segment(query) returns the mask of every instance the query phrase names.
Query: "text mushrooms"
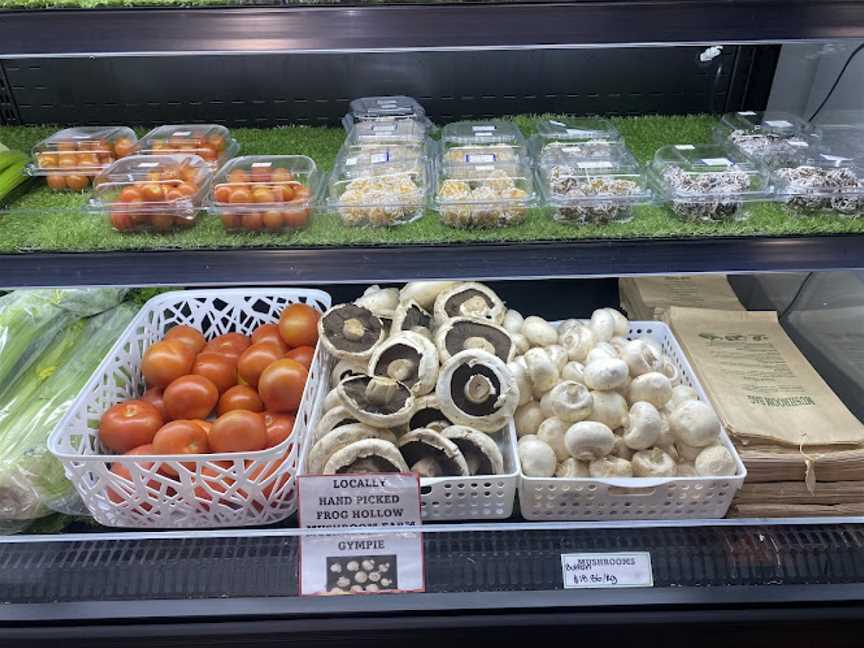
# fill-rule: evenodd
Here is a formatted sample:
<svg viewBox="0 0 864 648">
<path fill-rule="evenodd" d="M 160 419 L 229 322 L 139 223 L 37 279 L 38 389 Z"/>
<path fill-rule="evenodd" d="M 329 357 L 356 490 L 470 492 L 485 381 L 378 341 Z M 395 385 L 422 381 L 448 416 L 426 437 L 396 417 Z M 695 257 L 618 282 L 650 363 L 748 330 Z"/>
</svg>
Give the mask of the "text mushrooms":
<svg viewBox="0 0 864 648">
<path fill-rule="evenodd" d="M 437 350 L 431 341 L 421 335 L 407 331 L 389 338 L 377 346 L 369 362 L 368 370 L 371 375 L 384 376 L 398 381 L 408 387 L 415 396 L 425 395 L 434 389 L 437 379 L 439 365 Z"/>
<path fill-rule="evenodd" d="M 378 376 L 359 376 L 346 379 L 339 384 L 338 393 L 346 408 L 361 422 L 378 427 L 392 427 L 407 423 L 411 416 L 414 406 L 414 397 L 409 388 L 394 379 Z"/>
<path fill-rule="evenodd" d="M 590 461 L 610 454 L 615 444 L 615 436 L 609 427 L 601 423 L 593 421 L 583 421 L 570 426 L 565 435 L 565 442 L 568 452 L 576 459 L 582 461 Z"/>
<path fill-rule="evenodd" d="M 411 300 L 406 302 L 400 302 L 396 308 L 393 315 L 390 332 L 390 336 L 395 336 L 404 331 L 410 331 L 422 335 L 427 338 L 431 339 L 432 335 L 432 317 L 430 313 L 419 305 L 416 301 Z"/>
<path fill-rule="evenodd" d="M 481 320 L 486 320 L 496 324 L 501 324 L 505 316 L 506 309 L 503 303 L 493 291 L 483 284 L 472 282 L 465 282 L 457 285 L 439 294 L 435 300 L 433 314 L 436 323 L 440 325 L 448 319 L 454 317 L 468 317 Z"/>
<path fill-rule="evenodd" d="M 435 335 L 435 344 L 438 350 L 440 361 L 443 365 L 455 354 L 468 349 L 478 349 L 493 354 L 505 362 L 509 362 L 513 359 L 515 348 L 511 336 L 504 328 L 488 322 L 464 317 L 456 317 L 448 320 L 439 327 Z"/>
<path fill-rule="evenodd" d="M 367 361 L 375 347 L 385 336 L 384 326 L 380 318 L 364 307 L 349 303 L 332 307 L 319 319 L 318 326 L 320 339 L 326 350 L 332 355 L 338 358 L 356 361 Z"/>
<path fill-rule="evenodd" d="M 375 473 L 409 472 L 408 466 L 396 446 L 391 442 L 380 439 L 364 439 L 341 448 L 331 455 L 324 467 L 323 474 L 352 474 Z"/>
<path fill-rule="evenodd" d="M 541 400 L 541 408 L 547 416 L 554 416 L 568 423 L 573 423 L 587 419 L 591 415 L 593 408 L 593 398 L 587 387 L 577 382 L 569 381 L 564 381 L 559 383 L 544 395 Z"/>
<path fill-rule="evenodd" d="M 513 415 L 519 402 L 518 388 L 506 364 L 494 355 L 480 350 L 467 350 L 456 354 L 441 368 L 436 388 L 436 395 L 443 413 L 453 422 L 486 432 L 496 431 L 504 427 Z"/>
<path fill-rule="evenodd" d="M 457 445 L 465 459 L 470 475 L 497 475 L 504 473 L 504 463 L 502 454 L 498 446 L 488 434 L 463 426 L 449 426 L 441 434 Z"/>
<path fill-rule="evenodd" d="M 411 472 L 415 472 L 421 477 L 469 476 L 469 469 L 467 463 L 458 446 L 440 433 L 430 429 L 420 428 L 409 432 L 402 437 L 399 442 L 399 448 Z"/>
<path fill-rule="evenodd" d="M 377 429 L 363 424 L 350 424 L 336 428 L 318 440 L 311 448 L 307 458 L 306 471 L 313 474 L 320 473 L 331 456 L 340 449 L 358 441 L 366 439 L 381 439 L 396 444 L 396 437 L 388 430 Z"/>
<path fill-rule="evenodd" d="M 537 477 L 546 478 L 551 477 L 555 474 L 557 466 L 556 455 L 552 448 L 547 443 L 537 438 L 532 439 L 523 439 L 518 446 L 518 453 L 522 471 L 527 477 Z"/>
</svg>

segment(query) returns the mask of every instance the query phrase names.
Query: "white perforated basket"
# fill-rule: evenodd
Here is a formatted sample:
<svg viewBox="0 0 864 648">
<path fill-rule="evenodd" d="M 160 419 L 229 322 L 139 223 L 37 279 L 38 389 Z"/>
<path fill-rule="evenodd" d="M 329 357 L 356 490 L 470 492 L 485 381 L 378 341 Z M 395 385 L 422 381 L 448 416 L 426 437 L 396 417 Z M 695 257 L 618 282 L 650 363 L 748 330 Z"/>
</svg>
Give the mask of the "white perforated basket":
<svg viewBox="0 0 864 648">
<path fill-rule="evenodd" d="M 288 518 L 296 509 L 295 482 L 300 443 L 311 415 L 322 374 L 320 348 L 316 352 L 292 434 L 278 446 L 257 452 L 166 456 L 117 456 L 104 454 L 98 440 L 98 426 L 102 412 L 120 401 L 140 396 L 146 388 L 139 368 L 144 351 L 174 325 L 185 324 L 200 329 L 207 339 L 232 331 L 249 334 L 260 324 L 276 322 L 285 305 L 303 302 L 322 312 L 330 307 L 330 295 L 318 290 L 290 289 L 184 290 L 162 294 L 147 302 L 98 368 L 49 439 L 49 449 L 60 460 L 87 510 L 99 523 L 107 526 L 153 528 L 209 528 L 268 524 Z M 130 480 L 110 470 L 117 463 L 127 468 Z M 176 479 L 163 474 L 164 468 L 177 473 Z"/>
<path fill-rule="evenodd" d="M 538 478 L 525 476 L 520 470 L 519 499 L 522 515 L 530 520 L 707 519 L 724 517 L 746 477 L 746 469 L 724 429 L 721 429 L 721 441 L 735 459 L 737 469 L 734 477 L 624 478 L 606 479 L 584 478 Z M 668 326 L 660 321 L 630 322 L 629 339 L 650 339 L 657 343 L 679 369 L 682 383 L 691 386 L 705 403 L 710 403 L 678 343 Z"/>
<path fill-rule="evenodd" d="M 519 471 L 516 447 L 516 432 L 512 419 L 505 428 L 489 435 L 498 445 L 504 461 L 504 474 L 490 476 L 421 478 L 420 488 L 422 517 L 425 521 L 497 520 L 509 518 L 512 514 L 518 481 Z M 321 349 L 325 370 L 322 374 L 327 377 L 321 380 L 312 417 L 306 429 L 313 431 L 323 413 L 324 400 L 329 390 L 329 374 L 335 362 Z M 300 465 L 300 474 L 305 474 L 305 465 L 311 443 L 303 443 L 303 455 Z"/>
</svg>

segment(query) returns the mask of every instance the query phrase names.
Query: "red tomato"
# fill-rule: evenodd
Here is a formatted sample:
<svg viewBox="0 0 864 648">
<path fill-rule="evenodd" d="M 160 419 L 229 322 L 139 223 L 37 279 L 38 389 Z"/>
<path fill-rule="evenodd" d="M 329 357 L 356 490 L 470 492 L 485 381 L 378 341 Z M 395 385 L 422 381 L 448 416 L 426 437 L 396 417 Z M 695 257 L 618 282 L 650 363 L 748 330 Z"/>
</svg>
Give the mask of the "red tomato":
<svg viewBox="0 0 864 648">
<path fill-rule="evenodd" d="M 210 351 L 205 351 L 198 354 L 193 365 L 192 373 L 209 379 L 217 388 L 220 393 L 237 384 L 236 358 L 221 353 Z"/>
<path fill-rule="evenodd" d="M 256 390 L 248 385 L 236 385 L 228 390 L 220 397 L 217 412 L 220 416 L 228 411 L 237 410 L 246 410 L 256 412 L 261 412 L 264 408 L 263 404 Z"/>
<path fill-rule="evenodd" d="M 295 416 L 291 414 L 285 414 L 266 412 L 263 415 L 268 437 L 268 447 L 273 447 L 280 444 L 280 443 L 291 436 L 295 422 Z"/>
<path fill-rule="evenodd" d="M 257 386 L 260 375 L 269 365 L 283 357 L 283 353 L 281 347 L 269 342 L 262 342 L 253 345 L 247 348 L 240 357 L 238 361 L 238 374 L 242 380 L 253 387 Z"/>
<path fill-rule="evenodd" d="M 182 325 L 177 325 L 168 330 L 163 339 L 168 340 L 176 340 L 184 344 L 191 349 L 194 354 L 199 354 L 206 344 L 206 340 L 200 331 L 190 326 Z"/>
<path fill-rule="evenodd" d="M 317 327 L 320 316 L 319 312 L 307 304 L 298 303 L 287 306 L 282 312 L 279 323 L 280 334 L 289 347 L 308 346 L 315 346 L 318 338 L 318 331 Z"/>
<path fill-rule="evenodd" d="M 215 351 L 227 354 L 232 354 L 239 358 L 243 351 L 251 345 L 251 339 L 247 336 L 237 333 L 228 333 L 216 337 L 209 341 L 205 349 L 209 351 Z"/>
<path fill-rule="evenodd" d="M 187 346 L 178 341 L 164 340 L 151 345 L 144 354 L 141 365 L 141 370 L 149 386 L 165 387 L 178 378 L 190 373 L 194 362 L 195 356 Z"/>
<path fill-rule="evenodd" d="M 152 387 L 144 392 L 141 398 L 141 400 L 148 402 L 154 406 L 159 412 L 163 422 L 169 422 L 170 418 L 164 404 L 163 391 L 160 387 Z"/>
<path fill-rule="evenodd" d="M 278 490 L 290 479 L 290 472 L 282 470 L 289 456 L 287 452 L 282 459 L 276 461 L 268 466 L 264 465 L 254 469 L 249 474 L 249 478 L 259 484 L 263 484 L 267 482 L 262 489 L 263 494 L 269 499 L 274 491 Z M 272 478 L 273 475 L 281 471 L 283 472 L 278 477 Z M 256 509 L 258 507 L 256 502 Z"/>
<path fill-rule="evenodd" d="M 209 452 L 208 435 L 203 426 L 188 420 L 175 420 L 163 426 L 156 434 L 153 440 L 153 447 L 157 454 L 171 455 L 204 454 Z M 164 465 L 161 470 L 171 476 L 177 476 L 177 471 L 169 465 Z M 187 463 L 183 465 L 190 470 L 194 470 L 194 463 Z"/>
<path fill-rule="evenodd" d="M 209 445 L 213 452 L 244 452 L 261 450 L 267 447 L 268 440 L 266 428 L 263 417 L 258 413 L 245 410 L 232 410 L 220 416 L 215 422 L 208 436 Z"/>
<path fill-rule="evenodd" d="M 303 392 L 308 375 L 306 368 L 297 361 L 288 358 L 284 358 L 273 363 L 264 370 L 259 379 L 258 390 L 267 410 L 279 413 L 288 413 L 296 411 L 301 401 Z"/>
<path fill-rule="evenodd" d="M 207 417 L 216 405 L 219 399 L 219 393 L 215 384 L 205 377 L 193 374 L 181 377 L 171 383 L 164 391 L 164 398 L 165 406 L 172 419 L 203 419 Z"/>
<path fill-rule="evenodd" d="M 269 342 L 277 344 L 283 351 L 283 353 L 287 352 L 289 348 L 280 335 L 278 324 L 262 324 L 253 331 L 251 336 L 253 344 L 264 342 Z"/>
<path fill-rule="evenodd" d="M 111 472 L 131 482 L 133 481 L 131 472 L 127 466 L 116 461 L 111 467 Z M 135 448 L 126 453 L 125 456 L 146 455 L 152 455 L 156 454 L 152 444 L 146 444 Z M 108 499 L 115 503 L 123 503 L 126 499 L 122 493 L 118 493 L 113 488 L 108 488 L 107 493 Z M 148 470 L 152 468 L 154 462 L 150 461 L 135 462 L 143 469 Z M 158 491 L 160 486 L 159 482 L 155 480 L 149 480 L 146 485 L 153 490 Z M 140 505 L 142 510 L 147 511 L 152 510 L 152 504 L 145 502 Z"/>
<path fill-rule="evenodd" d="M 311 367 L 315 351 L 315 350 L 312 346 L 300 346 L 291 350 L 285 354 L 285 357 L 295 360 L 306 367 L 308 371 Z"/>
<path fill-rule="evenodd" d="M 212 427 L 212 422 L 202 419 L 191 419 L 191 421 L 203 429 L 209 434 Z"/>
<path fill-rule="evenodd" d="M 113 406 L 103 413 L 100 421 L 99 438 L 102 444 L 108 449 L 116 453 L 125 453 L 139 446 L 151 443 L 157 431 L 162 427 L 163 421 L 159 412 L 155 406 L 142 400 L 128 400 Z"/>
<path fill-rule="evenodd" d="M 224 494 L 228 489 L 236 483 L 236 479 L 210 466 L 204 466 L 201 470 L 201 479 L 198 486 L 195 489 L 195 496 L 210 503 L 214 498 L 210 491 L 214 492 L 218 495 Z M 232 465 L 231 461 L 213 462 L 223 469 L 230 469 Z M 209 511 L 209 505 L 204 505 Z"/>
</svg>

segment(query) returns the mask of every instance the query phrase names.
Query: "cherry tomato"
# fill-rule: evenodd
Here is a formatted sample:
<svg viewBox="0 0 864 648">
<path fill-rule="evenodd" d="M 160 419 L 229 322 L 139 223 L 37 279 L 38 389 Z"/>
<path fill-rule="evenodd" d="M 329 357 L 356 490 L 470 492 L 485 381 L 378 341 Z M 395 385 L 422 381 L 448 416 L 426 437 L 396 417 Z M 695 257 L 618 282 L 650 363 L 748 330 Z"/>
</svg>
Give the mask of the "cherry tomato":
<svg viewBox="0 0 864 648">
<path fill-rule="evenodd" d="M 66 177 L 66 184 L 69 189 L 73 191 L 83 191 L 90 185 L 90 181 L 88 176 L 75 174 L 76 175 L 70 175 Z"/>
<path fill-rule="evenodd" d="M 54 174 L 50 174 L 46 176 L 46 181 L 49 187 L 53 190 L 57 191 L 64 190 L 66 187 L 65 177 L 62 175 Z"/>
<path fill-rule="evenodd" d="M 178 341 L 172 340 L 163 340 L 150 346 L 144 354 L 141 364 L 141 370 L 149 387 L 150 386 L 165 387 L 178 378 L 190 373 L 194 362 L 195 356 L 187 346 Z"/>
<path fill-rule="evenodd" d="M 270 182 L 272 173 L 268 166 L 255 166 L 253 165 L 250 172 L 250 178 L 252 182 L 259 183 L 265 183 Z"/>
<path fill-rule="evenodd" d="M 207 433 L 202 426 L 192 421 L 186 420 L 177 420 L 168 423 L 160 428 L 153 440 L 153 446 L 156 454 L 173 455 L 196 454 L 204 454 L 210 451 Z M 177 471 L 169 465 L 164 465 L 162 469 L 168 475 L 177 476 Z M 187 463 L 183 466 L 194 471 L 194 463 Z"/>
<path fill-rule="evenodd" d="M 129 203 L 136 202 L 142 202 L 143 198 L 142 194 L 138 187 L 129 185 L 131 186 L 125 186 L 120 192 L 118 199 L 121 202 Z"/>
<path fill-rule="evenodd" d="M 104 412 L 100 420 L 99 439 L 106 448 L 116 453 L 125 453 L 141 445 L 151 443 L 156 433 L 163 426 L 163 420 L 157 408 L 150 403 L 142 400 L 128 400 L 113 406 Z"/>
<path fill-rule="evenodd" d="M 193 327 L 185 325 L 175 325 L 166 332 L 163 339 L 168 340 L 175 340 L 184 344 L 195 354 L 199 354 L 206 345 L 206 341 L 202 333 Z"/>
<path fill-rule="evenodd" d="M 132 228 L 133 224 L 130 216 L 127 212 L 120 210 L 112 210 L 110 214 L 110 223 L 117 231 L 127 231 Z"/>
<path fill-rule="evenodd" d="M 228 174 L 228 182 L 231 184 L 245 184 L 250 181 L 250 177 L 247 171 L 240 169 L 235 169 Z"/>
<path fill-rule="evenodd" d="M 238 230 L 242 228 L 242 218 L 240 214 L 238 214 L 223 212 L 220 217 L 222 221 L 224 229 L 228 231 Z"/>
<path fill-rule="evenodd" d="M 140 192 L 144 201 L 153 202 L 163 201 L 165 197 L 164 194 L 164 189 L 162 185 L 154 183 L 141 185 Z"/>
<path fill-rule="evenodd" d="M 303 392 L 308 375 L 306 368 L 297 361 L 288 358 L 284 358 L 273 363 L 264 370 L 259 379 L 258 390 L 267 410 L 278 413 L 292 412 L 296 411 L 301 401 Z"/>
<path fill-rule="evenodd" d="M 172 419 L 202 419 L 207 417 L 216 405 L 219 399 L 219 393 L 215 384 L 205 377 L 193 374 L 178 378 L 166 387 L 164 391 L 164 398 L 165 406 Z"/>
<path fill-rule="evenodd" d="M 197 356 L 192 368 L 192 373 L 207 378 L 216 386 L 219 394 L 237 384 L 236 358 L 224 354 L 205 350 Z"/>
<path fill-rule="evenodd" d="M 163 422 L 167 422 L 171 420 L 170 416 L 165 408 L 163 394 L 163 390 L 158 387 L 153 387 L 146 390 L 142 396 L 141 400 L 148 402 L 154 406 L 159 412 Z"/>
<path fill-rule="evenodd" d="M 244 229 L 251 231 L 260 231 L 263 227 L 263 214 L 260 212 L 247 212 L 242 215 L 242 225 Z"/>
<path fill-rule="evenodd" d="M 209 445 L 213 452 L 244 452 L 260 450 L 267 447 L 268 440 L 266 428 L 263 417 L 258 413 L 245 410 L 232 410 L 222 415 L 215 421 L 208 437 Z"/>
<path fill-rule="evenodd" d="M 286 227 L 294 229 L 298 229 L 304 227 L 308 224 L 310 210 L 307 208 L 296 209 L 298 208 L 291 208 L 282 212 L 284 222 Z"/>
<path fill-rule="evenodd" d="M 277 168 L 273 170 L 272 177 L 272 182 L 291 182 L 293 179 L 293 175 L 288 169 L 282 168 Z"/>
<path fill-rule="evenodd" d="M 268 447 L 273 447 L 280 444 L 280 443 L 291 436 L 295 422 L 295 416 L 291 414 L 282 414 L 278 413 L 264 412 L 263 415 L 268 437 Z"/>
<path fill-rule="evenodd" d="M 288 345 L 282 339 L 279 333 L 279 329 L 277 324 L 261 324 L 251 334 L 252 343 L 255 344 L 262 342 L 268 342 L 277 344 L 285 354 L 289 349 Z"/>
<path fill-rule="evenodd" d="M 251 193 L 244 187 L 234 187 L 230 193 L 228 202 L 234 204 L 252 203 Z"/>
<path fill-rule="evenodd" d="M 156 213 L 151 215 L 150 220 L 150 224 L 152 229 L 157 232 L 166 232 L 170 230 L 174 223 L 173 215 L 169 213 Z"/>
<path fill-rule="evenodd" d="M 115 474 L 131 482 L 133 481 L 131 472 L 127 466 L 118 462 L 112 464 L 110 471 Z M 146 444 L 137 447 L 125 453 L 125 456 L 148 455 L 152 455 L 157 454 L 154 449 L 152 444 Z M 109 500 L 115 503 L 122 503 L 127 499 L 124 495 L 109 487 L 106 492 Z M 154 461 L 143 461 L 135 463 L 145 470 L 150 470 L 153 465 Z M 148 480 L 147 487 L 155 491 L 159 491 L 160 483 L 156 480 Z M 148 511 L 152 509 L 152 504 L 145 502 L 140 505 L 141 510 Z"/>
<path fill-rule="evenodd" d="M 271 209 L 264 212 L 262 218 L 263 225 L 266 230 L 272 232 L 281 232 L 285 223 L 282 214 L 279 210 Z"/>
<path fill-rule="evenodd" d="M 280 346 L 269 342 L 261 342 L 250 346 L 243 352 L 238 361 L 238 375 L 249 385 L 256 387 L 261 374 L 269 365 L 283 357 L 284 355 Z"/>
<path fill-rule="evenodd" d="M 275 196 L 273 192 L 265 187 L 258 187 L 253 190 L 252 195 L 252 201 L 256 203 L 271 203 L 275 202 Z"/>
<path fill-rule="evenodd" d="M 225 203 L 229 202 L 231 191 L 230 185 L 224 184 L 219 184 L 214 190 L 213 196 L 215 201 L 219 203 Z"/>
<path fill-rule="evenodd" d="M 175 186 L 175 190 L 179 192 L 182 196 L 188 197 L 193 195 L 197 192 L 197 188 L 194 184 L 187 182 L 181 182 Z"/>
<path fill-rule="evenodd" d="M 298 303 L 287 306 L 282 312 L 279 323 L 280 334 L 285 342 L 292 348 L 300 346 L 315 346 L 318 339 L 318 331 L 317 327 L 320 316 L 319 312 L 307 304 Z"/>
<path fill-rule="evenodd" d="M 132 154 L 136 145 L 128 138 L 119 138 L 114 143 L 113 147 L 115 155 L 119 158 L 125 157 Z"/>
<path fill-rule="evenodd" d="M 315 350 L 312 346 L 301 346 L 293 349 L 286 353 L 285 357 L 295 360 L 306 367 L 307 371 L 310 369 L 313 361 Z"/>
<path fill-rule="evenodd" d="M 228 390 L 220 397 L 217 412 L 219 416 L 229 411 L 238 410 L 244 410 L 256 412 L 262 412 L 264 409 L 264 405 L 255 389 L 246 385 L 236 385 Z"/>
</svg>

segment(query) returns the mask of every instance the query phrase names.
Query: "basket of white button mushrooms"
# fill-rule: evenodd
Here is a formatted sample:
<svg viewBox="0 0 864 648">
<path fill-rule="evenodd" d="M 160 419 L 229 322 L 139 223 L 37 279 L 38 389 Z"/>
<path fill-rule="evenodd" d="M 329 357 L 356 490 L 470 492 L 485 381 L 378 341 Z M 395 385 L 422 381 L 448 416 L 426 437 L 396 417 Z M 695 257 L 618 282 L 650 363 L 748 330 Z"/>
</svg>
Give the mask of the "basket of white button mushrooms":
<svg viewBox="0 0 864 648">
<path fill-rule="evenodd" d="M 519 474 L 514 419 L 520 395 L 508 363 L 517 355 L 516 341 L 502 326 L 507 310 L 500 298 L 487 285 L 471 282 L 413 282 L 399 289 L 371 287 L 355 302 L 335 305 L 319 321 L 320 340 L 326 353 L 330 381 L 322 383 L 303 449 L 301 474 L 416 473 L 420 476 L 421 510 L 424 521 L 506 519 L 512 515 Z"/>
<path fill-rule="evenodd" d="M 525 317 L 510 309 L 502 322 L 521 353 L 509 366 L 521 393 L 515 415 L 520 463 L 519 503 L 523 517 L 533 520 L 581 520 L 723 518 L 746 477 L 747 471 L 668 326 L 660 322 L 630 322 L 614 308 L 597 309 L 589 319 L 550 323 L 536 316 Z"/>
</svg>

